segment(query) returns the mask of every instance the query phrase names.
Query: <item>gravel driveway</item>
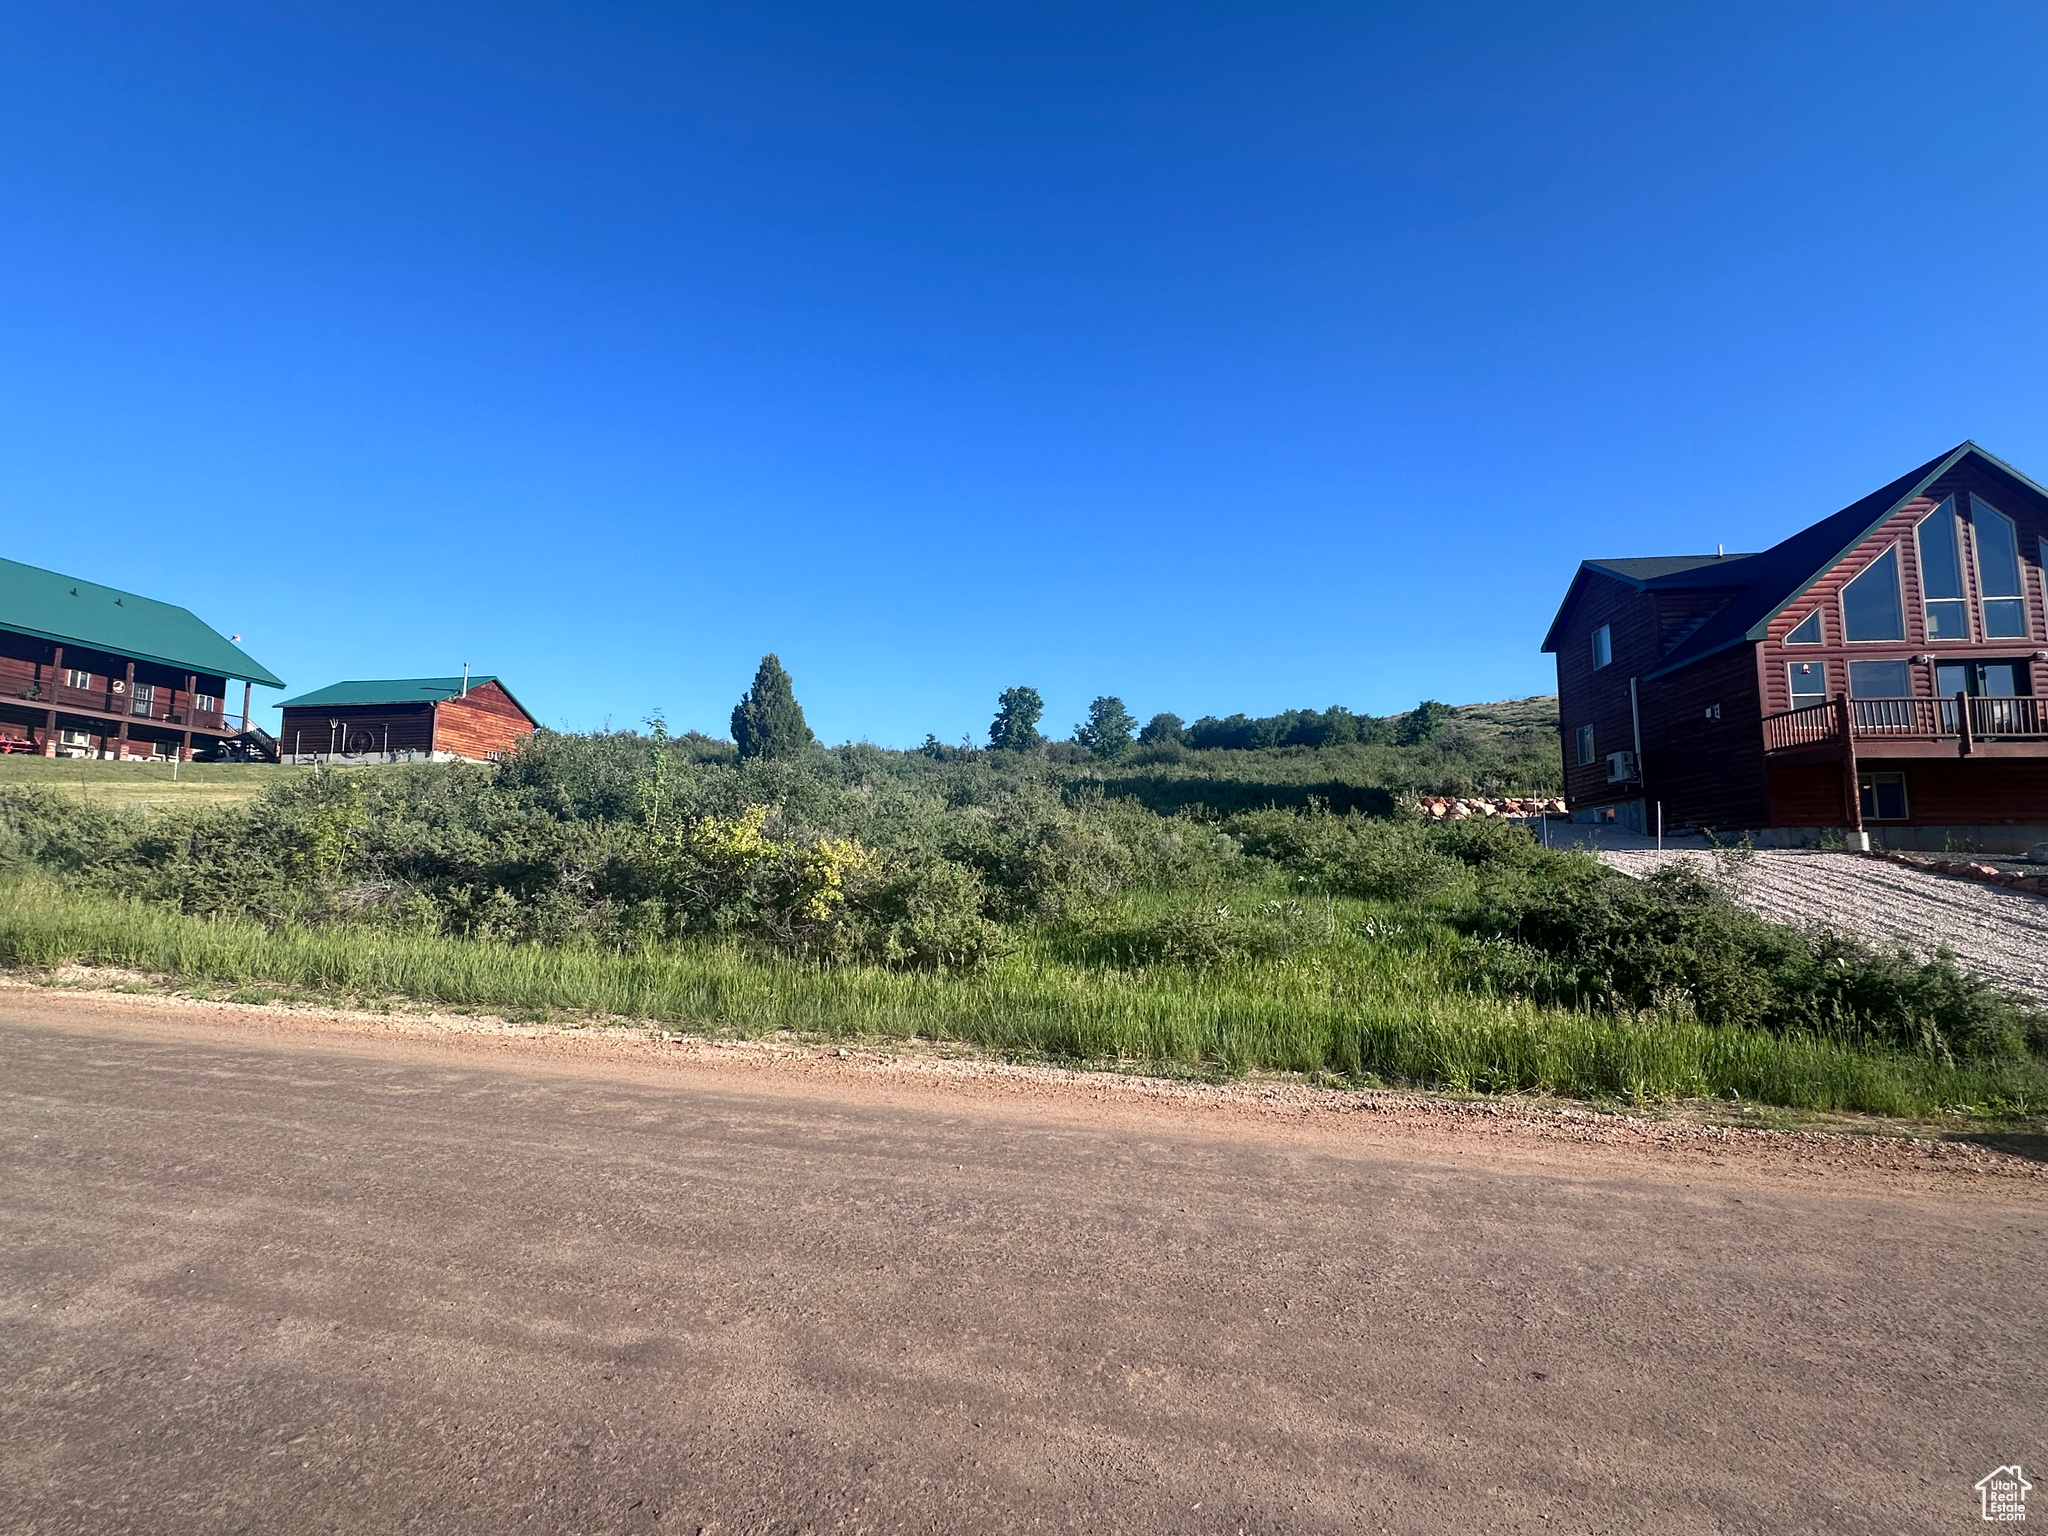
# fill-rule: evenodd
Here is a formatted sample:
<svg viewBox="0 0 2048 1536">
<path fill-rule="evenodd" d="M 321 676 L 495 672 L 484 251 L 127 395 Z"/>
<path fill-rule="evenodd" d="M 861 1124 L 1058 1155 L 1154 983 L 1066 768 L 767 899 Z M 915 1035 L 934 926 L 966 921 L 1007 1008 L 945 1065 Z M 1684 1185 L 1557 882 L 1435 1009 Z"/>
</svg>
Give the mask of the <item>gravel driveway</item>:
<svg viewBox="0 0 2048 1536">
<path fill-rule="evenodd" d="M 1945 946 L 1969 969 L 2017 993 L 2048 1002 L 2048 902 L 2039 897 L 1845 853 L 1771 850 L 1755 852 L 1738 877 L 1737 895 L 1743 904 L 1771 919 L 1799 926 L 1817 924 L 1875 942 L 1902 941 L 1922 955 Z M 1638 877 L 1666 863 L 1686 860 L 1710 872 L 1716 867 L 1713 854 L 1698 851 L 1604 850 L 1597 855 L 1609 866 Z"/>
</svg>

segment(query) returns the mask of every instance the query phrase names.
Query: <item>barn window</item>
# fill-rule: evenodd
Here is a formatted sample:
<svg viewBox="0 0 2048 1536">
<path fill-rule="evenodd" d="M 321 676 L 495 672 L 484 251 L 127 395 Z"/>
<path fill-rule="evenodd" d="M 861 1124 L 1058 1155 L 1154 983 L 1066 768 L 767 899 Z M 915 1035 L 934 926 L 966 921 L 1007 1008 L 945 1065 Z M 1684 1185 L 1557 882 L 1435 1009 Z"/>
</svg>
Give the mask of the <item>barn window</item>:
<svg viewBox="0 0 2048 1536">
<path fill-rule="evenodd" d="M 1850 695 L 1859 699 L 1887 699 L 1910 698 L 1913 694 L 1909 664 L 1902 660 L 1854 661 L 1849 663 Z"/>
<path fill-rule="evenodd" d="M 1591 724 L 1579 726 L 1576 733 L 1577 761 L 1580 766 L 1590 766 L 1597 760 L 1595 745 L 1594 728 Z"/>
<path fill-rule="evenodd" d="M 221 702 L 220 697 L 206 693 L 195 693 L 194 698 L 194 707 L 196 712 L 206 714 L 219 713 Z"/>
<path fill-rule="evenodd" d="M 1603 624 L 1593 632 L 1591 639 L 1593 666 L 1596 670 L 1609 665 L 1612 659 L 1611 627 Z"/>
<path fill-rule="evenodd" d="M 155 685 L 144 683 L 136 683 L 133 688 L 130 705 L 131 714 L 139 716 L 147 716 L 151 714 L 154 706 L 156 691 Z"/>
<path fill-rule="evenodd" d="M 93 675 L 88 671 L 73 669 L 66 669 L 65 678 L 67 686 L 77 689 L 90 690 L 93 685 Z"/>
<path fill-rule="evenodd" d="M 1820 611 L 1817 609 L 1800 622 L 1787 634 L 1785 643 L 1799 645 L 1817 645 L 1823 643 Z"/>
<path fill-rule="evenodd" d="M 1904 774 L 1894 773 L 1866 773 L 1859 775 L 1859 796 L 1862 816 L 1869 820 L 1907 820 L 1908 812 Z"/>
<path fill-rule="evenodd" d="M 1846 640 L 1854 642 L 1903 640 L 1905 636 L 1899 582 L 1898 550 L 1895 544 L 1889 547 L 1843 588 L 1841 599 Z"/>
<path fill-rule="evenodd" d="M 1968 641 L 1970 634 L 1955 503 L 1951 496 L 1919 524 L 1918 544 L 1928 640 L 1932 641 L 1955 640 Z"/>
<path fill-rule="evenodd" d="M 1827 685 L 1825 665 L 1819 662 L 1792 662 L 1788 666 L 1791 708 L 1798 709 L 1825 703 L 1827 699 Z"/>
<path fill-rule="evenodd" d="M 1982 595 L 1985 633 L 1988 638 L 2022 638 L 2028 635 L 2016 528 L 2013 522 L 1979 498 L 1972 496 L 1972 514 Z"/>
</svg>

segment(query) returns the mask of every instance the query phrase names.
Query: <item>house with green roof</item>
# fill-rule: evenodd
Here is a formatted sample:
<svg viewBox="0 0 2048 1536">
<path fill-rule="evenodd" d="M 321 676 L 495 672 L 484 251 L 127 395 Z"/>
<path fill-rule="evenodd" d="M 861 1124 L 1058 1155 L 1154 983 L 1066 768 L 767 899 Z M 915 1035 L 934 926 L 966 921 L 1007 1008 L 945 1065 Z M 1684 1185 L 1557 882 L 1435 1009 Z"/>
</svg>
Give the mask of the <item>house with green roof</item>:
<svg viewBox="0 0 2048 1536">
<path fill-rule="evenodd" d="M 532 734 L 536 723 L 497 676 L 465 673 L 461 676 L 345 681 L 282 701 L 279 747 L 289 759 L 497 761 Z"/>
<path fill-rule="evenodd" d="M 186 608 L 26 564 L 0 558 L 0 742 L 50 755 L 187 758 L 247 729 L 251 686 L 284 687 L 283 681 Z M 244 684 L 240 716 L 226 711 L 228 686 L 236 680 Z"/>
</svg>

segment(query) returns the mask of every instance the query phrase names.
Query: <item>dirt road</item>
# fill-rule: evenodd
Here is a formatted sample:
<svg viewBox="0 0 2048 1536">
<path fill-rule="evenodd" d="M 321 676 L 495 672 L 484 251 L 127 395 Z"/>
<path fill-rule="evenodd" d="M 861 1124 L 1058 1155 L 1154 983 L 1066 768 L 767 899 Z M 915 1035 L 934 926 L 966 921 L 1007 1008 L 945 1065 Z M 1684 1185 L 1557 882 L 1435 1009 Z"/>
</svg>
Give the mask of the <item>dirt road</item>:
<svg viewBox="0 0 2048 1536">
<path fill-rule="evenodd" d="M 1361 1116 L 1236 1115 L 1059 1092 L 1007 1095 L 960 1083 L 872 1082 L 494 1043 L 358 1038 L 12 995 L 0 998 L 0 1528 L 12 1532 L 886 1532 L 1956 1531 L 1978 1528 L 1972 1483 L 2001 1462 L 2048 1466 L 2048 1227 L 2038 1166 L 1989 1156 L 1704 1141 L 1689 1150 L 1531 1138 Z"/>
</svg>

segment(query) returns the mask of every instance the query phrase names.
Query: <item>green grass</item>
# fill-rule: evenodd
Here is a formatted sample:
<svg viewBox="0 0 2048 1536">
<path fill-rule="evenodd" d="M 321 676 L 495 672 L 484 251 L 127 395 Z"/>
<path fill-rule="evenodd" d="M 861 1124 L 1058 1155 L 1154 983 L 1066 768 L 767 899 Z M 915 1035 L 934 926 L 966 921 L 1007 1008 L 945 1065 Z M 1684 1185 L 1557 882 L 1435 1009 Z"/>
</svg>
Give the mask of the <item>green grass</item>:
<svg viewBox="0 0 2048 1536">
<path fill-rule="evenodd" d="M 907 974 L 872 968 L 820 968 L 707 942 L 620 955 L 594 949 L 502 945 L 340 926 L 268 930 L 249 921 L 195 919 L 159 906 L 63 891 L 40 877 L 0 884 L 0 965 L 23 970 L 82 964 L 133 968 L 211 989 L 274 990 L 359 1000 L 405 999 L 536 1019 L 571 1014 L 652 1021 L 750 1036 L 786 1029 L 822 1036 L 960 1041 L 1016 1056 L 1234 1072 L 1264 1068 L 1470 1092 L 1534 1091 L 1599 1100 L 1728 1098 L 1800 1109 L 1904 1116 L 2033 1114 L 2048 1108 L 2048 1070 L 2037 1060 L 1961 1068 L 1927 1057 L 1857 1048 L 1828 1038 L 1775 1036 L 1653 1016 L 1615 1018 L 1472 994 L 1454 983 L 1464 941 L 1424 919 L 1390 940 L 1355 935 L 1303 958 L 1201 969 L 1093 967 L 1060 962 L 1044 942 L 978 976 Z"/>
<path fill-rule="evenodd" d="M 12 754 L 0 757 L 0 785 L 38 785 L 113 808 L 202 808 L 249 803 L 279 779 L 310 773 L 310 768 L 263 764 L 177 764 L 175 778 L 171 762 L 57 758 Z"/>
</svg>

